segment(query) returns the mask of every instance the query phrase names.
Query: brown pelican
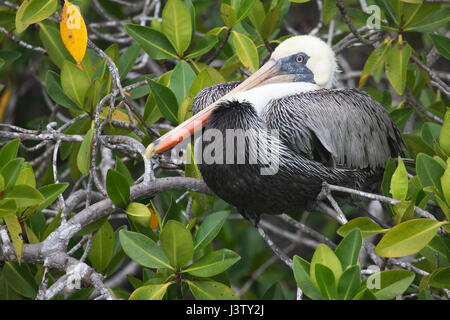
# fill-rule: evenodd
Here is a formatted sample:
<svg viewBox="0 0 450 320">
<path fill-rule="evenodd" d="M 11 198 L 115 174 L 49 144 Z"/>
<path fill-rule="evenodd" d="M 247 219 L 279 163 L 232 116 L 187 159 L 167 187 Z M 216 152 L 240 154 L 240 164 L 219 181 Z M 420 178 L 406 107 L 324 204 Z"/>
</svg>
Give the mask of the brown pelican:
<svg viewBox="0 0 450 320">
<path fill-rule="evenodd" d="M 221 139 L 219 146 L 224 158 L 231 153 L 235 162 L 238 148 L 225 140 L 229 129 L 245 131 L 244 140 L 249 146 L 244 150 L 245 163 L 220 161 L 211 163 L 206 161 L 199 165 L 203 177 L 208 186 L 222 199 L 238 208 L 241 214 L 257 224 L 261 213 L 276 214 L 296 209 L 304 209 L 313 204 L 321 190 L 323 182 L 365 190 L 371 189 L 380 182 L 388 158 L 403 155 L 402 149 L 405 145 L 400 132 L 383 107 L 367 94 L 356 89 L 329 89 L 333 83 L 336 67 L 335 55 L 331 48 L 319 38 L 310 36 L 295 36 L 284 41 L 275 49 L 267 63 L 245 81 L 220 84 L 204 89 L 196 96 L 193 106 L 194 116 L 155 141 L 147 149 L 147 156 L 167 150 L 199 130 L 214 130 L 222 134 L 203 144 L 204 149 Z M 261 169 L 268 163 L 278 160 L 276 170 L 269 174 L 262 174 Z M 258 151 L 257 159 L 252 164 L 250 157 Z"/>
</svg>

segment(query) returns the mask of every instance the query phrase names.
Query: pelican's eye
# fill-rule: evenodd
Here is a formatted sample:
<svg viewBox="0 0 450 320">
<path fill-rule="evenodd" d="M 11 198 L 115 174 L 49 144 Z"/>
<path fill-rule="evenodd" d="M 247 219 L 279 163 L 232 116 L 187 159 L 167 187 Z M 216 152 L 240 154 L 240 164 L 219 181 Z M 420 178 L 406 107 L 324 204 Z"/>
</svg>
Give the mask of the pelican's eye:
<svg viewBox="0 0 450 320">
<path fill-rule="evenodd" d="M 306 60 L 304 55 L 303 54 L 299 54 L 295 56 L 295 62 L 301 64 L 305 62 L 305 60 Z"/>
</svg>

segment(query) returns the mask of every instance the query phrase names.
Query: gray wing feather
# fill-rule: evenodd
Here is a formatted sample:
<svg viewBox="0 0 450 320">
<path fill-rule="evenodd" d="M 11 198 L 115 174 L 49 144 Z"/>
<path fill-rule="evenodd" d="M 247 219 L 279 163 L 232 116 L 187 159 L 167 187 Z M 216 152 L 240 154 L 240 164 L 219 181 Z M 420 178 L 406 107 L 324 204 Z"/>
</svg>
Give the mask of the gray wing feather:
<svg viewBox="0 0 450 320">
<path fill-rule="evenodd" d="M 193 102 L 192 112 L 195 114 L 202 110 L 223 96 L 234 88 L 242 82 L 240 81 L 231 82 L 223 83 L 215 85 L 202 89 L 196 96 Z"/>
<path fill-rule="evenodd" d="M 373 168 L 384 167 L 388 158 L 402 155 L 402 150 L 404 143 L 400 132 L 385 109 L 377 102 L 367 94 L 355 89 L 345 89 L 333 90 L 323 89 L 289 96 L 271 101 L 265 109 L 263 116 L 269 127 L 279 130 L 280 137 L 289 148 L 305 155 L 309 158 L 323 162 L 329 165 L 353 168 Z"/>
</svg>

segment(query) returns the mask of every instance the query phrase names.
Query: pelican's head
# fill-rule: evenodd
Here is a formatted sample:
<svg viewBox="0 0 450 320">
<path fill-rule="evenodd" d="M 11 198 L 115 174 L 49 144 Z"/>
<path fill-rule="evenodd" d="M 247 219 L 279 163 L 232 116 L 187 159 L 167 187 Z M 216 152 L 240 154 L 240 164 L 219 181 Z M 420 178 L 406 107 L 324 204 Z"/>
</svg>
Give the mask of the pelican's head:
<svg viewBox="0 0 450 320">
<path fill-rule="evenodd" d="M 279 73 L 283 75 L 294 75 L 291 81 L 302 82 L 309 82 L 314 83 L 321 88 L 330 88 L 334 79 L 334 74 L 336 70 L 336 62 L 335 55 L 331 47 L 325 42 L 318 37 L 307 35 L 293 36 L 284 41 L 274 50 L 268 63 L 274 63 L 280 67 Z"/>
<path fill-rule="evenodd" d="M 302 35 L 304 36 L 294 36 L 284 41 L 275 49 L 270 58 L 264 65 L 251 76 L 234 89 L 224 96 L 149 145 L 146 153 L 148 158 L 155 153 L 159 153 L 172 147 L 202 128 L 206 123 L 213 111 L 219 106 L 222 101 L 234 98 L 238 94 L 266 84 L 273 83 L 296 82 L 313 83 L 319 88 L 329 88 L 332 84 L 336 67 L 335 55 L 333 51 L 325 42 L 314 36 Z"/>
</svg>

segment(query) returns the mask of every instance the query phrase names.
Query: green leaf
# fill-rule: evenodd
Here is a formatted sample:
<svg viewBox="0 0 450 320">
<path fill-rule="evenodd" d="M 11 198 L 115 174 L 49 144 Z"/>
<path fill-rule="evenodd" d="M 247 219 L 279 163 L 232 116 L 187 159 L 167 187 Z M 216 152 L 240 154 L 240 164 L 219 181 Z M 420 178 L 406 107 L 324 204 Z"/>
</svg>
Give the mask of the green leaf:
<svg viewBox="0 0 450 320">
<path fill-rule="evenodd" d="M 46 86 L 46 90 L 51 99 L 60 105 L 66 108 L 75 112 L 75 113 L 79 113 L 83 110 L 65 94 L 60 82 L 60 76 L 53 71 L 49 70 L 46 75 L 45 82 Z"/>
<path fill-rule="evenodd" d="M 0 50 L 0 58 L 2 62 L 1 64 L 0 62 L 0 70 L 4 69 L 5 68 L 10 65 L 20 57 L 21 57 L 21 53 L 13 51 L 5 50 Z"/>
<path fill-rule="evenodd" d="M 104 217 L 91 223 L 81 229 L 76 235 L 81 237 L 97 231 L 103 225 L 106 220 L 107 222 L 107 217 Z"/>
<path fill-rule="evenodd" d="M 358 258 L 362 244 L 362 235 L 359 229 L 355 228 L 347 234 L 344 238 L 339 244 L 335 251 L 336 256 L 338 257 L 342 265 L 342 269 L 345 270 L 350 267 L 358 263 Z"/>
<path fill-rule="evenodd" d="M 334 279 L 337 281 L 342 273 L 342 267 L 341 263 L 336 255 L 329 247 L 324 244 L 319 244 L 319 245 L 314 253 L 311 261 L 310 270 L 310 277 L 312 282 L 316 285 L 318 285 L 317 277 L 315 273 L 317 264 L 321 264 L 328 268 L 332 271 L 334 275 Z"/>
<path fill-rule="evenodd" d="M 430 31 L 434 31 L 449 21 L 450 21 L 450 7 L 443 7 L 443 8 L 434 13 L 432 16 L 427 19 L 426 20 L 414 25 L 410 25 L 406 28 L 403 30 L 406 31 L 425 32 Z"/>
<path fill-rule="evenodd" d="M 450 265 L 450 253 L 449 248 L 442 239 L 443 238 L 438 235 L 431 240 L 425 247 L 425 248 L 420 251 L 420 255 L 421 254 L 434 264 L 438 258 L 441 266 L 446 266 Z"/>
<path fill-rule="evenodd" d="M 192 84 L 196 76 L 195 72 L 191 68 L 188 63 L 184 61 L 180 61 L 173 70 L 171 77 L 170 84 L 170 88 L 174 94 L 177 99 L 179 105 L 187 95 Z"/>
<path fill-rule="evenodd" d="M 39 187 L 39 191 L 43 196 L 45 200 L 37 207 L 36 211 L 41 211 L 41 210 L 46 208 L 55 201 L 60 194 L 68 187 L 69 183 L 59 183 L 57 184 L 52 184 L 44 186 L 40 188 Z"/>
<path fill-rule="evenodd" d="M 25 24 L 22 20 L 24 12 L 27 6 L 30 4 L 31 0 L 24 0 L 16 12 L 15 21 L 16 32 L 20 34 L 21 33 L 25 30 L 26 30 L 29 25 L 30 24 Z"/>
<path fill-rule="evenodd" d="M 12 189 L 7 195 L 6 199 L 10 199 L 15 200 L 16 204 L 18 208 L 24 208 L 32 206 L 39 205 L 44 199 L 41 193 L 36 189 L 28 185 L 15 185 Z"/>
<path fill-rule="evenodd" d="M 222 3 L 220 9 L 221 17 L 224 23 L 228 28 L 232 28 L 237 22 L 237 14 L 235 10 L 229 5 L 225 3 Z"/>
<path fill-rule="evenodd" d="M 143 204 L 136 202 L 132 202 L 130 203 L 129 203 L 125 211 L 126 211 L 129 220 L 132 225 L 136 225 L 136 224 L 144 228 L 150 228 L 150 223 L 151 215 L 148 207 Z"/>
<path fill-rule="evenodd" d="M 219 282 L 213 281 L 192 281 L 186 280 L 187 283 L 192 293 L 197 300 L 239 300 L 239 298 L 233 290 L 227 286 Z"/>
<path fill-rule="evenodd" d="M 7 200 L 3 199 L 4 200 L 0 200 L 0 218 L 11 214 L 15 214 L 15 213 L 17 209 L 15 201 L 10 199 L 11 200 Z"/>
<path fill-rule="evenodd" d="M 112 169 L 109 169 L 107 173 L 106 180 L 106 190 L 110 198 L 115 205 L 122 208 L 126 208 L 129 201 L 130 192 L 130 188 L 127 179 L 119 172 Z"/>
<path fill-rule="evenodd" d="M 410 28 L 408 27 L 413 23 L 416 25 L 422 22 L 433 14 L 440 9 L 441 5 L 440 3 L 429 3 L 427 2 L 420 5 L 412 6 L 408 6 L 404 7 L 405 11 L 404 17 L 407 19 L 404 23 L 404 27 Z"/>
<path fill-rule="evenodd" d="M 297 3 L 305 3 L 311 1 L 309 0 L 289 0 L 290 2 Z"/>
<path fill-rule="evenodd" d="M 422 128 L 421 134 L 425 142 L 431 146 L 432 146 L 434 141 L 438 141 L 440 133 L 442 126 L 436 123 L 429 122 L 425 122 Z"/>
<path fill-rule="evenodd" d="M 90 299 L 89 298 L 94 290 L 94 287 L 89 287 L 91 288 L 82 288 L 78 290 L 75 291 L 68 296 L 67 296 L 65 300 L 77 300 L 81 301 L 82 300 L 86 301 Z"/>
<path fill-rule="evenodd" d="M 0 299 L 3 300 L 16 300 L 20 299 L 20 297 L 8 284 L 4 276 L 2 275 L 0 275 Z"/>
<path fill-rule="evenodd" d="M 286 300 L 282 287 L 279 282 L 276 282 L 268 289 L 266 291 L 260 299 L 261 300 Z"/>
<path fill-rule="evenodd" d="M 160 284 L 152 284 L 140 287 L 137 289 L 130 295 L 129 300 L 162 300 L 167 290 L 167 288 L 174 282 L 166 282 L 168 283 Z"/>
<path fill-rule="evenodd" d="M 0 171 L 0 173 L 3 177 L 6 185 L 4 187 L 7 194 L 14 186 L 17 180 L 23 164 L 23 158 L 18 158 L 10 161 L 4 165 Z"/>
<path fill-rule="evenodd" d="M 315 272 L 314 272 L 318 287 L 323 297 L 328 300 L 334 299 L 337 297 L 336 280 L 332 271 L 328 267 L 318 263 L 315 266 Z"/>
<path fill-rule="evenodd" d="M 192 0 L 182 0 L 189 11 L 189 17 L 190 15 L 192 29 L 191 34 L 191 42 L 194 38 L 196 29 L 196 10 L 194 5 L 192 2 Z"/>
<path fill-rule="evenodd" d="M 337 291 L 337 298 L 341 300 L 351 300 L 356 295 L 360 288 L 361 284 L 360 267 L 357 265 L 353 265 L 344 271 L 340 277 L 338 282 Z"/>
<path fill-rule="evenodd" d="M 420 290 L 418 298 L 418 300 L 434 300 L 434 299 L 430 292 L 426 290 Z"/>
<path fill-rule="evenodd" d="M 101 77 L 95 79 L 90 86 L 86 94 L 85 107 L 86 110 L 95 110 L 97 105 L 105 94 L 105 91 L 109 91 L 112 80 L 111 76 L 105 77 L 101 76 Z M 102 115 L 108 113 L 109 107 L 102 109 L 100 116 L 100 120 L 105 120 L 101 118 L 106 118 L 106 114 L 104 117 Z M 113 115 L 117 112 L 121 111 L 115 110 L 111 112 L 111 117 L 114 121 Z M 105 129 L 107 130 L 111 127 L 107 126 L 106 125 Z"/>
<path fill-rule="evenodd" d="M 444 116 L 444 123 L 443 123 L 439 138 L 439 144 L 443 151 L 449 156 L 450 156 L 450 111 L 447 111 Z"/>
<path fill-rule="evenodd" d="M 394 219 L 394 223 L 397 224 L 403 221 L 405 221 L 413 218 L 414 216 L 414 202 L 412 201 L 402 201 L 397 203 L 393 206 L 395 214 Z"/>
<path fill-rule="evenodd" d="M 16 158 L 18 150 L 20 143 L 20 139 L 14 139 L 3 146 L 0 150 L 0 169 L 1 169 L 10 161 Z"/>
<path fill-rule="evenodd" d="M 352 300 L 377 300 L 376 296 L 368 289 L 367 288 L 357 293 Z"/>
<path fill-rule="evenodd" d="M 166 119 L 173 124 L 178 124 L 178 120 L 177 116 L 178 110 L 178 103 L 176 98 L 172 91 L 167 87 L 156 82 L 147 77 L 147 81 L 149 85 L 151 91 L 155 99 L 159 109 Z"/>
<path fill-rule="evenodd" d="M 114 247 L 114 231 L 111 225 L 106 220 L 101 227 L 94 235 L 92 239 L 92 246 L 88 256 L 89 260 L 94 268 L 99 272 L 102 273 L 106 268 L 112 259 Z"/>
<path fill-rule="evenodd" d="M 61 84 L 64 91 L 67 96 L 81 108 L 85 110 L 84 100 L 88 89 L 90 85 L 90 79 L 88 79 L 85 73 L 76 65 L 66 60 L 63 64 L 61 71 Z M 85 111 L 90 111 L 89 109 Z"/>
<path fill-rule="evenodd" d="M 420 153 L 424 153 L 431 156 L 435 154 L 434 150 L 423 140 L 423 138 L 417 135 L 411 134 L 403 134 L 408 149 L 414 158 L 415 157 Z"/>
<path fill-rule="evenodd" d="M 75 62 L 70 54 L 64 45 L 61 39 L 61 35 L 59 29 L 53 22 L 45 21 L 38 24 L 40 29 L 39 36 L 43 45 L 47 52 L 51 60 L 61 69 L 65 61 L 67 60 L 74 63 Z"/>
<path fill-rule="evenodd" d="M 354 219 L 353 219 L 348 222 L 337 230 L 337 233 L 341 236 L 345 237 L 355 228 L 360 230 L 363 238 L 367 238 L 376 234 L 383 233 L 387 232 L 390 229 L 384 229 L 377 224 L 369 218 L 365 217 L 359 217 Z"/>
<path fill-rule="evenodd" d="M 435 236 L 440 226 L 447 223 L 446 221 L 442 222 L 429 219 L 411 219 L 395 226 L 389 231 L 384 236 L 375 248 L 375 253 L 380 256 L 385 257 L 400 257 L 410 255 L 416 253 L 425 247 L 428 242 Z"/>
<path fill-rule="evenodd" d="M 390 112 L 390 115 L 395 124 L 397 125 L 400 130 L 404 130 L 403 129 L 413 113 L 414 109 L 409 107 L 405 107 L 403 105 L 401 109 L 396 109 Z"/>
<path fill-rule="evenodd" d="M 194 241 L 194 251 L 198 252 L 197 251 L 203 248 L 207 245 L 212 242 L 212 241 L 217 235 L 221 229 L 226 220 L 230 213 L 229 211 L 220 211 L 215 213 L 208 215 L 200 225 L 198 230 L 195 234 Z"/>
<path fill-rule="evenodd" d="M 112 44 L 104 51 L 107 56 L 113 61 L 116 66 L 120 65 L 119 64 L 119 49 L 118 44 Z"/>
<path fill-rule="evenodd" d="M 214 83 L 210 74 L 207 69 L 202 69 L 198 74 L 191 86 L 189 92 L 192 96 L 196 96 L 198 92 L 202 90 L 202 89 L 213 85 Z"/>
<path fill-rule="evenodd" d="M 337 1 L 335 0 L 324 0 L 323 5 L 323 13 L 322 15 L 323 23 L 327 25 L 330 21 L 334 18 L 338 11 L 338 9 L 336 5 Z"/>
<path fill-rule="evenodd" d="M 447 167 L 443 174 L 441 178 L 441 184 L 443 191 L 444 198 L 449 206 L 450 204 L 450 158 L 448 159 L 447 160 Z"/>
<path fill-rule="evenodd" d="M 433 271 L 434 272 L 430 275 L 429 284 L 434 287 L 439 288 L 443 288 L 450 289 L 450 267 L 442 267 L 444 268 L 439 268 Z"/>
<path fill-rule="evenodd" d="M 23 12 L 21 19 L 22 22 L 27 25 L 35 23 L 43 20 L 47 18 L 55 12 L 57 8 L 58 4 L 58 0 L 31 0 L 26 6 Z"/>
<path fill-rule="evenodd" d="M 259 67 L 259 58 L 257 49 L 255 45 L 252 40 L 248 37 L 244 35 L 233 30 L 233 44 L 236 50 L 237 56 L 238 54 L 239 59 L 245 68 L 249 69 L 252 73 L 256 72 Z"/>
<path fill-rule="evenodd" d="M 181 123 L 186 120 L 189 116 L 188 115 L 189 108 L 192 106 L 194 98 L 192 95 L 188 95 L 181 103 L 177 114 L 178 122 Z"/>
<path fill-rule="evenodd" d="M 15 291 L 24 297 L 32 299 L 36 298 L 37 292 L 37 286 L 33 278 L 33 276 L 25 264 L 20 265 L 15 262 L 5 262 L 4 267 L 3 265 L 2 273 L 6 280 L 9 286 Z"/>
<path fill-rule="evenodd" d="M 145 120 L 148 124 L 152 124 L 156 122 L 162 115 L 162 114 L 157 106 L 155 98 L 153 93 L 151 92 L 150 91 L 150 87 L 148 88 L 150 93 L 148 96 L 145 106 L 144 114 L 143 116 Z M 158 80 L 157 82 L 162 85 L 165 85 L 166 87 L 170 85 L 170 80 L 173 70 L 170 70 L 162 75 Z"/>
<path fill-rule="evenodd" d="M 398 164 L 397 168 L 392 176 L 391 181 L 390 188 L 390 192 L 393 196 L 394 199 L 401 200 L 405 200 L 408 193 L 408 174 L 405 166 L 400 156 L 398 158 Z"/>
<path fill-rule="evenodd" d="M 22 233 L 23 233 L 22 228 L 18 219 L 16 215 L 15 214 L 11 214 L 3 217 L 3 219 L 8 229 L 10 236 L 11 239 L 13 243 L 19 265 L 21 262 L 23 244 Z"/>
<path fill-rule="evenodd" d="M 280 7 L 276 6 L 272 8 L 271 8 L 266 15 L 262 24 L 260 33 L 262 38 L 265 39 L 271 38 L 270 37 L 277 27 L 280 21 L 281 17 L 281 12 Z"/>
<path fill-rule="evenodd" d="M 135 24 L 125 24 L 124 27 L 126 31 L 142 48 L 151 58 L 155 59 L 159 59 L 178 58 L 177 54 L 175 50 L 169 41 L 164 34 L 151 28 Z"/>
<path fill-rule="evenodd" d="M 36 187 L 36 182 L 33 169 L 31 165 L 27 162 L 23 162 L 21 172 L 20 170 L 19 176 L 16 182 L 16 184 L 26 184 L 31 186 L 32 187 Z"/>
<path fill-rule="evenodd" d="M 450 39 L 444 36 L 437 34 L 429 34 L 430 37 L 436 49 L 441 55 L 442 56 L 447 59 L 450 60 Z"/>
<path fill-rule="evenodd" d="M 440 195 L 444 194 L 442 188 L 440 181 L 441 178 L 444 173 L 444 168 L 440 165 L 438 161 L 429 156 L 422 153 L 417 156 L 416 161 L 416 171 L 420 181 L 423 187 L 431 186 L 437 189 Z"/>
<path fill-rule="evenodd" d="M 139 55 L 141 48 L 138 44 L 134 44 L 127 48 L 124 53 L 120 56 L 119 61 L 119 72 L 120 80 L 123 81 L 134 65 Z"/>
<path fill-rule="evenodd" d="M 179 57 L 183 57 L 183 54 L 189 46 L 192 34 L 192 28 L 190 12 L 184 3 L 180 0 L 168 0 L 162 12 L 162 30 L 163 32 L 174 47 Z"/>
<path fill-rule="evenodd" d="M 404 293 L 409 286 L 411 284 L 415 277 L 414 273 L 410 271 L 404 270 L 388 270 L 373 274 L 367 278 L 367 283 L 377 283 L 376 278 L 380 278 L 379 279 L 380 288 L 373 288 L 372 292 L 378 300 L 389 300 L 394 298 L 398 295 Z"/>
<path fill-rule="evenodd" d="M 87 176 L 89 172 L 91 163 L 91 147 L 93 136 L 93 129 L 94 121 L 92 121 L 91 128 L 87 131 L 79 149 L 76 160 L 77 166 L 77 167 L 81 173 L 85 176 Z"/>
<path fill-rule="evenodd" d="M 262 25 L 266 14 L 265 15 L 265 10 L 263 5 L 260 1 L 256 1 L 251 11 L 248 16 L 253 25 L 258 33 L 261 34 Z"/>
<path fill-rule="evenodd" d="M 164 268 L 173 269 L 169 262 L 169 261 L 164 252 L 154 241 L 142 234 L 125 230 L 120 230 L 119 235 L 120 242 L 124 251 L 132 260 L 141 265 L 145 267 L 152 268 Z"/>
<path fill-rule="evenodd" d="M 195 47 L 191 50 L 193 51 L 187 55 L 186 58 L 191 59 L 193 59 L 201 56 L 207 53 L 208 52 L 217 44 L 218 40 L 217 36 L 212 34 L 210 34 L 203 37 L 202 37 Z"/>
<path fill-rule="evenodd" d="M 134 185 L 134 180 L 130 172 L 127 167 L 119 157 L 116 157 L 115 166 L 115 170 L 123 175 L 126 179 L 130 187 Z"/>
<path fill-rule="evenodd" d="M 241 2 L 240 0 L 240 5 L 237 14 L 237 18 L 236 23 L 245 19 L 253 8 L 257 0 L 242 0 Z"/>
<path fill-rule="evenodd" d="M 127 276 L 126 276 L 131 285 L 136 289 L 142 286 L 143 285 L 143 281 L 133 276 L 134 275 L 127 274 Z"/>
<path fill-rule="evenodd" d="M 311 280 L 310 275 L 310 263 L 305 260 L 297 255 L 294 255 L 293 260 L 293 269 L 294 277 L 298 286 L 303 292 L 305 295 L 314 300 L 321 300 L 322 296 L 321 294 Z"/>
<path fill-rule="evenodd" d="M 6 63 L 4 59 L 0 58 L 0 70 L 4 67 Z M 2 88 L 3 90 L 3 87 Z"/>
<path fill-rule="evenodd" d="M 235 263 L 240 260 L 240 256 L 232 250 L 226 249 L 221 249 L 221 250 L 209 252 L 182 272 L 186 272 L 194 276 L 201 277 L 210 277 L 222 273 Z"/>
<path fill-rule="evenodd" d="M 175 220 L 169 220 L 164 226 L 160 234 L 160 239 L 161 247 L 164 251 L 170 262 L 174 267 L 180 268 L 187 264 L 191 260 L 193 256 L 193 243 L 191 234 L 189 230 L 181 223 Z"/>
<path fill-rule="evenodd" d="M 399 42 L 390 48 L 386 55 L 385 64 L 386 75 L 395 91 L 399 94 L 402 95 L 404 91 L 406 83 L 407 68 L 412 49 L 407 42 L 399 43 Z"/>
</svg>

